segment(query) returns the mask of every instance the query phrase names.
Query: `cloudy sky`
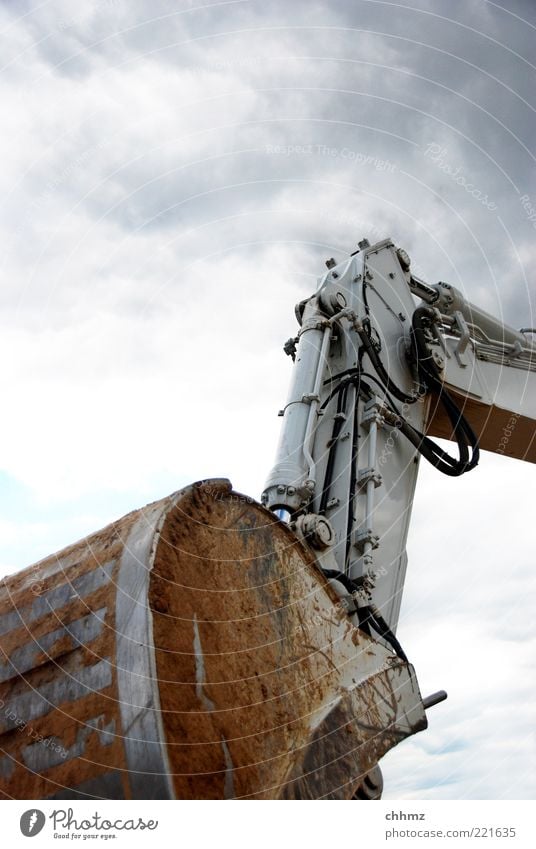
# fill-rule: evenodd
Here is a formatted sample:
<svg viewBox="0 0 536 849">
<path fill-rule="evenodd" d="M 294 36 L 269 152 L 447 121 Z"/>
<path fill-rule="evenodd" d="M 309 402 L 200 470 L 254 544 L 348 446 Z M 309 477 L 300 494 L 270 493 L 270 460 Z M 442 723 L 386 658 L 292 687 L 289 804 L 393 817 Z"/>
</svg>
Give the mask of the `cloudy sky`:
<svg viewBox="0 0 536 849">
<path fill-rule="evenodd" d="M 416 272 L 429 281 L 448 280 L 470 299 L 515 327 L 533 325 L 536 183 L 534 168 L 536 5 L 530 0 L 406 0 L 193 2 L 101 0 L 35 2 L 0 1 L 1 54 L 0 357 L 0 574 L 15 571 L 138 507 L 203 477 L 228 476 L 237 489 L 258 497 L 272 462 L 291 365 L 280 346 L 295 331 L 294 304 L 312 293 L 326 257 L 344 258 L 364 235 L 374 241 L 389 235 L 411 254 Z M 450 700 L 432 710 L 429 730 L 402 744 L 383 761 L 387 798 L 464 799 L 534 798 L 534 599 L 533 467 L 485 453 L 477 470 L 457 481 L 422 467 L 409 546 L 410 564 L 398 635 L 416 667 L 423 694 L 447 688 Z"/>
</svg>

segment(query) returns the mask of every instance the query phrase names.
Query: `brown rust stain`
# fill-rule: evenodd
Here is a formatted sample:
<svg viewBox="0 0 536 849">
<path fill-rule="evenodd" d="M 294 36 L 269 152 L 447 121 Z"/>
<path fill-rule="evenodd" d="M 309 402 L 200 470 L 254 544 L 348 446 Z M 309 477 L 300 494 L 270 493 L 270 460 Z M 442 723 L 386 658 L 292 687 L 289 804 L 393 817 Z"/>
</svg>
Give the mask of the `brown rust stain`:
<svg viewBox="0 0 536 849">
<path fill-rule="evenodd" d="M 190 488 L 167 513 L 155 552 L 149 592 L 165 739 L 177 798 L 220 798 L 231 796 L 251 798 L 350 798 L 360 777 L 395 740 L 398 730 L 389 726 L 390 702 L 380 711 L 373 682 L 350 693 L 342 688 L 334 645 L 345 641 L 347 658 L 370 652 L 373 642 L 352 627 L 328 585 L 320 578 L 312 555 L 278 519 L 258 505 L 221 487 L 201 485 Z M 0 699 L 5 704 L 25 705 L 19 698 L 33 687 L 37 690 L 59 674 L 74 675 L 105 657 L 112 658 L 112 682 L 100 692 L 90 692 L 75 701 L 66 700 L 30 722 L 32 737 L 23 729 L 0 734 L 0 748 L 18 764 L 10 776 L 5 768 L 0 783 L 0 795 L 6 798 L 44 798 L 112 771 L 122 775 L 125 798 L 130 794 L 122 737 L 115 665 L 115 584 L 120 556 L 131 525 L 143 515 L 143 509 L 9 579 L 0 588 L 0 612 L 30 609 L 37 592 L 42 594 L 110 562 L 114 564 L 110 582 L 33 621 L 28 619 L 0 638 L 0 647 L 8 657 L 23 645 L 93 611 L 106 608 L 105 626 L 90 644 L 74 648 L 68 637 L 61 636 L 46 654 L 37 654 L 32 669 L 0 685 Z M 84 733 L 84 754 L 34 775 L 23 763 L 23 749 L 37 736 L 57 738 L 65 749 L 71 748 Z M 114 720 L 117 737 L 106 747 L 97 731 L 87 730 L 87 722 L 98 717 L 106 727 Z M 313 731 L 311 718 L 321 708 L 323 719 Z M 383 736 L 370 732 L 384 726 Z"/>
<path fill-rule="evenodd" d="M 383 671 L 362 683 L 357 690 L 344 693 L 339 702 L 319 726 L 309 745 L 295 762 L 283 790 L 282 799 L 346 799 L 351 798 L 368 772 L 374 767 L 387 751 L 403 739 L 408 734 L 397 725 L 395 707 L 386 703 L 391 700 L 390 684 Z M 414 730 L 421 730 L 424 725 Z"/>
<path fill-rule="evenodd" d="M 478 438 L 481 449 L 496 452 L 532 463 L 536 463 L 536 443 L 534 425 L 534 420 L 517 412 L 508 410 L 467 397 L 449 385 L 448 390 L 455 398 Z M 442 405 L 436 402 L 430 406 L 429 418 L 426 424 L 426 433 L 431 436 L 435 436 L 454 441 L 453 427 Z M 501 441 L 503 430 L 510 426 L 512 434 L 506 442 Z M 511 426 L 514 419 L 514 427 Z"/>
<path fill-rule="evenodd" d="M 225 741 L 233 764 L 233 788 L 235 797 L 282 798 L 311 743 L 310 715 L 338 691 L 338 669 L 326 650 L 319 645 L 310 615 L 321 616 L 325 632 L 337 639 L 352 629 L 313 566 L 313 557 L 275 517 L 255 504 L 242 503 L 231 496 L 214 498 L 200 488 L 168 515 L 156 554 L 150 589 L 150 602 L 154 617 L 154 636 L 162 713 L 177 798 L 224 798 L 228 770 L 221 740 Z M 197 658 L 194 645 L 195 628 L 198 634 Z M 360 642 L 352 633 L 353 644 Z"/>
<path fill-rule="evenodd" d="M 106 608 L 104 623 L 97 637 L 86 645 L 75 646 L 75 641 L 67 635 L 60 636 L 46 652 L 39 652 L 37 646 L 32 668 L 0 684 L 0 725 L 5 727 L 3 711 L 12 709 L 23 724 L 0 735 L 0 755 L 5 765 L 14 764 L 12 772 L 0 778 L 0 798 L 36 799 L 44 798 L 113 770 L 123 770 L 125 797 L 129 797 L 128 778 L 121 731 L 115 666 L 115 584 L 120 556 L 130 529 L 140 514 L 138 510 L 93 535 L 0 582 L 0 614 L 18 610 L 22 618 L 12 630 L 0 637 L 0 659 L 4 662 L 15 650 L 36 640 L 94 611 Z M 66 678 L 66 690 L 71 675 L 75 682 L 79 671 L 107 657 L 111 659 L 112 684 L 97 692 L 90 691 L 73 701 L 67 699 L 54 705 L 42 716 L 32 719 L 24 716 L 24 696 L 60 676 Z M 109 580 L 93 591 L 68 600 L 67 604 L 33 618 L 32 606 L 37 598 L 62 585 L 67 584 L 111 562 L 113 566 Z M 58 738 L 53 742 L 68 753 L 80 738 L 84 738 L 83 756 L 70 758 L 69 753 L 56 765 L 34 773 L 24 761 L 24 749 L 49 738 Z M 115 722 L 115 738 L 106 738 L 105 746 L 98 732 L 87 726 L 88 721 L 101 716 L 103 727 Z"/>
</svg>

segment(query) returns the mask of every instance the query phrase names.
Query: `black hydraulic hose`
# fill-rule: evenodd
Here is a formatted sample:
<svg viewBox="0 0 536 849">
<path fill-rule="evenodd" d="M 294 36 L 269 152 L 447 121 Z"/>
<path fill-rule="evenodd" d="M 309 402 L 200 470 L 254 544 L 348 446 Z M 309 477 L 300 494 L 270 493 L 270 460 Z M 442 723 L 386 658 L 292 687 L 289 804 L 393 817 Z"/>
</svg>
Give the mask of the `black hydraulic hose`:
<svg viewBox="0 0 536 849">
<path fill-rule="evenodd" d="M 372 375 L 362 371 L 362 376 L 372 380 L 380 386 L 384 393 L 391 411 L 395 414 L 395 425 L 415 446 L 426 459 L 438 468 L 438 460 L 443 460 L 446 464 L 445 468 L 441 468 L 446 474 L 459 475 L 458 466 L 458 461 L 453 458 L 432 440 L 423 434 L 407 422 L 401 415 L 394 402 L 378 379 Z M 365 390 L 371 393 L 370 387 L 363 381 L 360 383 Z M 462 457 L 465 456 L 466 447 L 464 444 L 461 449 Z M 455 468 L 453 472 L 451 467 L 454 463 Z"/>
<path fill-rule="evenodd" d="M 419 397 L 419 393 L 408 394 L 398 388 L 396 384 L 391 380 L 383 364 L 379 355 L 374 346 L 364 323 L 362 323 L 361 328 L 356 329 L 360 337 L 363 347 L 379 377 L 387 390 L 390 393 L 401 402 L 411 404 L 415 403 Z"/>
<path fill-rule="evenodd" d="M 410 663 L 399 642 L 377 609 L 373 604 L 362 609 L 366 615 L 365 619 L 379 635 L 389 643 L 397 655 L 405 662 Z"/>
<path fill-rule="evenodd" d="M 468 466 L 462 461 L 457 460 L 446 453 L 430 439 L 415 429 L 405 421 L 400 426 L 401 431 L 415 447 L 420 454 L 440 471 L 445 474 L 451 476 L 459 476 L 468 470 Z"/>
<path fill-rule="evenodd" d="M 372 638 L 372 634 L 370 626 L 368 621 L 361 621 L 360 619 L 359 624 L 359 628 L 363 633 Z"/>
<path fill-rule="evenodd" d="M 339 581 L 343 585 L 351 596 L 358 588 L 355 582 L 347 575 L 335 569 L 322 569 L 322 572 L 326 578 Z"/>
<path fill-rule="evenodd" d="M 343 377 L 351 375 L 356 375 L 359 371 L 359 367 L 351 367 L 328 378 L 324 380 L 323 384 L 325 385 Z"/>
<path fill-rule="evenodd" d="M 472 462 L 468 462 L 468 455 L 467 444 L 458 434 L 457 439 L 460 455 L 460 459 L 453 458 L 431 439 L 423 434 L 399 416 L 395 424 L 405 436 L 428 461 L 445 474 L 453 476 L 458 476 L 474 467 L 478 460 L 478 452 L 473 452 Z"/>
<path fill-rule="evenodd" d="M 320 516 L 324 514 L 328 503 L 332 480 L 338 439 L 345 420 L 345 414 L 347 403 L 347 396 L 350 383 L 347 380 L 342 386 L 341 390 L 338 394 L 338 399 L 336 416 L 334 421 L 327 462 L 323 488 L 320 501 L 319 512 Z"/>
<path fill-rule="evenodd" d="M 361 385 L 360 381 L 356 386 L 355 392 L 353 416 L 352 429 L 352 451 L 350 481 L 349 500 L 347 518 L 345 561 L 346 568 L 349 569 L 352 544 L 352 535 L 354 519 L 355 503 L 357 491 L 358 460 L 359 444 L 359 396 Z"/>
<path fill-rule="evenodd" d="M 357 609 L 361 630 L 367 630 L 370 635 L 370 626 L 384 639 L 389 643 L 399 657 L 407 663 L 408 659 L 399 642 L 378 610 L 375 605 L 371 604 Z M 347 575 L 337 570 L 325 569 L 322 571 L 326 578 L 339 581 L 351 596 L 358 588 L 358 584 Z"/>
<path fill-rule="evenodd" d="M 451 476 L 459 476 L 477 465 L 479 458 L 478 440 L 470 425 L 440 380 L 438 371 L 428 347 L 425 331 L 425 324 L 434 318 L 434 311 L 427 307 L 415 309 L 412 324 L 412 338 L 419 376 L 421 383 L 417 395 L 408 396 L 401 392 L 390 380 L 365 329 L 359 332 L 363 342 L 360 352 L 360 363 L 364 352 L 368 354 L 378 374 L 378 379 L 372 375 L 365 375 L 380 385 L 385 393 L 386 399 L 397 418 L 396 425 L 422 456 L 444 474 Z M 459 452 L 459 458 L 452 457 L 436 443 L 415 428 L 400 415 L 389 392 L 400 400 L 411 398 L 411 404 L 428 391 L 435 395 L 444 408 L 453 428 Z M 339 393 L 350 383 L 360 381 L 359 386 L 365 391 L 371 392 L 370 387 L 360 378 L 364 373 L 357 369 L 349 369 L 332 378 L 341 378 L 340 382 L 323 403 L 321 409 L 325 407 L 334 396 Z M 469 447 L 473 456 L 469 457 Z M 349 534 L 351 529 L 349 522 Z"/>
<path fill-rule="evenodd" d="M 347 388 L 350 384 L 354 382 L 355 378 L 349 376 L 342 380 L 331 392 L 328 396 L 322 403 L 319 409 L 322 411 L 326 408 L 333 398 Z"/>
<path fill-rule="evenodd" d="M 412 338 L 419 375 L 422 381 L 443 406 L 452 426 L 460 454 L 459 459 L 453 458 L 441 449 L 430 439 L 417 431 L 407 423 L 400 428 L 425 457 L 444 473 L 455 476 L 465 473 L 477 465 L 479 458 L 478 440 L 472 428 L 444 386 L 439 376 L 439 370 L 434 361 L 427 342 L 425 328 L 435 317 L 435 312 L 428 307 L 420 307 L 415 310 L 412 320 Z M 473 454 L 469 460 L 469 446 Z"/>
<path fill-rule="evenodd" d="M 362 376 L 367 378 L 371 380 L 379 386 L 388 401 L 391 408 L 394 413 L 398 416 L 401 416 L 393 400 L 379 379 L 373 375 L 367 372 L 362 372 Z"/>
</svg>

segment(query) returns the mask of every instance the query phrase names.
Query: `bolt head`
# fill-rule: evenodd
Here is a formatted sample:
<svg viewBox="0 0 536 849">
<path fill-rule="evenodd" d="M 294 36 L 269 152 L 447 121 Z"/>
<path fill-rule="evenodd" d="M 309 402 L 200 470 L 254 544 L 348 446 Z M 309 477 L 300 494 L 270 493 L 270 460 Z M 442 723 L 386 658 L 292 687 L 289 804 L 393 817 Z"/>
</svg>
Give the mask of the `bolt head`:
<svg viewBox="0 0 536 849">
<path fill-rule="evenodd" d="M 409 255 L 404 249 L 400 248 L 397 251 L 397 255 L 401 265 L 404 271 L 409 270 L 411 262 Z"/>
<path fill-rule="evenodd" d="M 434 363 L 438 369 L 443 369 L 445 364 L 444 356 L 437 350 L 432 350 L 432 358 Z"/>
<path fill-rule="evenodd" d="M 334 535 L 333 530 L 329 522 L 322 518 L 318 518 L 315 530 L 315 543 L 320 548 L 327 548 L 332 544 Z"/>
</svg>

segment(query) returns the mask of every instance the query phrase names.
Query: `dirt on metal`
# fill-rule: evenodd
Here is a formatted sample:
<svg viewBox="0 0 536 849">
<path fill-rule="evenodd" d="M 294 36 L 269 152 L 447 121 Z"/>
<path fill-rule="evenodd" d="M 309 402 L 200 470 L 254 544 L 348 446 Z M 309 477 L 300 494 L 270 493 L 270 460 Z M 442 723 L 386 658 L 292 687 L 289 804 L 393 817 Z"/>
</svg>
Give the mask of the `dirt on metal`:
<svg viewBox="0 0 536 849">
<path fill-rule="evenodd" d="M 137 513 L 132 513 L 99 532 L 15 575 L 4 579 L 0 587 L 0 615 L 5 614 L 14 619 L 12 629 L 0 636 L 0 658 L 5 670 L 0 688 L 0 797 L 5 798 L 44 798 L 55 795 L 104 773 L 117 771 L 127 799 L 129 791 L 121 736 L 100 733 L 102 729 L 121 727 L 114 663 L 108 663 L 110 683 L 97 691 L 89 685 L 81 697 L 73 700 L 69 695 L 70 685 L 82 677 L 80 672 L 113 657 L 115 634 L 115 580 L 119 556 Z M 46 687 L 59 678 L 64 682 L 63 696 L 45 698 L 42 716 L 31 717 L 23 700 L 31 692 L 46 691 Z M 98 616 L 99 632 L 93 640 L 78 640 L 69 634 L 73 621 Z M 18 648 L 27 645 L 33 652 L 30 669 L 23 669 L 18 662 L 9 662 Z M 53 765 L 47 768 L 33 768 L 30 753 L 46 754 Z M 57 639 L 44 649 L 39 646 L 45 636 L 60 631 Z M 57 606 L 47 600 L 64 587 L 66 591 Z M 79 740 L 83 742 L 83 757 L 69 757 Z M 86 593 L 77 588 L 85 576 L 94 576 L 94 580 L 88 580 Z M 38 608 L 42 599 L 42 613 Z"/>
<path fill-rule="evenodd" d="M 274 516 L 252 500 L 233 492 L 227 481 L 205 481 L 136 512 L 0 584 L 0 795 L 4 798 L 175 798 L 182 799 L 269 798 L 351 798 L 366 772 L 399 740 L 425 727 L 424 712 L 412 669 L 352 625 L 344 608 L 315 565 L 314 553 Z"/>
<path fill-rule="evenodd" d="M 358 700 L 342 687 L 340 667 L 369 649 L 372 641 L 350 625 L 346 613 L 317 574 L 312 553 L 271 514 L 243 497 L 208 488 L 194 490 L 168 517 L 162 529 L 150 590 L 161 704 L 177 798 L 350 798 L 362 777 L 402 735 L 394 729 L 385 733 L 385 716 L 378 708 L 378 691 L 373 680 L 366 681 Z"/>
</svg>

